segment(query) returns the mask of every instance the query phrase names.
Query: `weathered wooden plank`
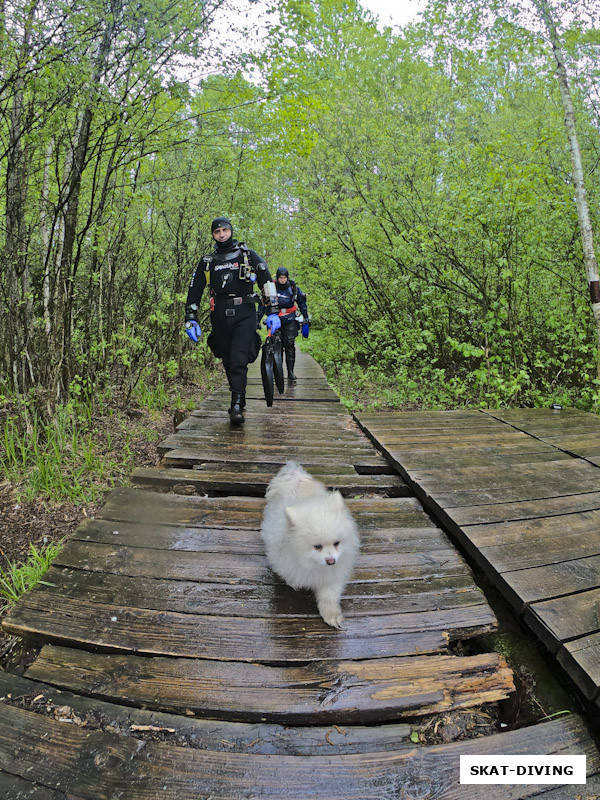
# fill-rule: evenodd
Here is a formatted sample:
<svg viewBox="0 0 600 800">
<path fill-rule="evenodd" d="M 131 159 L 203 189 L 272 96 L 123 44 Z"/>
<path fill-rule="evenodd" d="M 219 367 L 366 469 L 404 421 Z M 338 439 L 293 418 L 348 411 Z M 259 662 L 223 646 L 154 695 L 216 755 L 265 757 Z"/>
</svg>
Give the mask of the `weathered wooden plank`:
<svg viewBox="0 0 600 800">
<path fill-rule="evenodd" d="M 488 491 L 497 488 L 507 488 L 521 485 L 539 485 L 540 492 L 545 493 L 547 484 L 590 484 L 600 489 L 600 471 L 583 460 L 576 458 L 571 458 L 539 464 L 520 464 L 517 470 L 513 465 L 482 466 L 475 468 L 435 469 L 435 463 L 426 471 L 411 471 L 411 479 L 434 496 L 467 487 L 471 490 L 482 489 Z"/>
<path fill-rule="evenodd" d="M 563 644 L 558 651 L 557 658 L 559 662 L 588 699 L 597 699 L 600 692 L 600 633 L 591 634 Z"/>
<path fill-rule="evenodd" d="M 196 615 L 105 605 L 84 600 L 63 600 L 60 609 L 48 609 L 48 596 L 41 587 L 25 596 L 3 621 L 3 626 L 8 632 L 25 637 L 40 636 L 53 641 L 145 654 L 267 663 L 299 662 L 352 659 L 380 658 L 445 651 L 448 640 L 447 630 L 451 626 L 467 633 L 478 627 L 473 608 L 415 613 L 348 617 L 343 632 L 330 628 L 318 617 L 286 618 L 251 618 Z M 489 620 L 489 613 L 480 608 L 483 619 Z"/>
<path fill-rule="evenodd" d="M 597 611 L 600 587 L 600 473 L 593 465 L 579 457 L 564 457 L 570 453 L 585 455 L 594 451 L 599 421 L 578 413 L 555 414 L 548 409 L 526 411 L 518 410 L 497 413 L 522 439 L 493 428 L 489 439 L 494 440 L 495 456 L 507 457 L 506 442 L 525 441 L 523 448 L 533 453 L 542 441 L 561 454 L 558 458 L 545 451 L 543 461 L 520 460 L 491 465 L 485 459 L 492 455 L 478 430 L 456 439 L 468 449 L 469 466 L 463 466 L 464 449 L 458 451 L 457 464 L 449 463 L 454 453 L 451 446 L 440 457 L 430 450 L 444 437 L 416 437 L 420 451 L 415 459 L 403 443 L 411 435 L 410 430 L 386 432 L 379 422 L 360 416 L 359 422 L 371 438 L 379 435 L 391 461 L 406 475 L 424 503 L 442 518 L 517 611 L 525 614 L 526 622 L 552 652 L 558 652 L 576 682 L 582 681 L 588 695 L 593 696 L 598 677 L 589 666 L 595 652 L 592 646 L 578 649 L 572 640 L 585 641 L 600 630 Z"/>
<path fill-rule="evenodd" d="M 362 412 L 357 416 L 375 430 L 389 430 L 393 421 L 395 427 L 398 422 L 406 421 L 427 422 L 436 426 L 456 422 L 462 422 L 468 425 L 472 423 L 490 419 L 488 415 L 483 414 L 481 410 L 441 410 L 439 411 L 402 411 Z"/>
<path fill-rule="evenodd" d="M 145 549 L 176 550 L 264 555 L 264 544 L 257 530 L 253 528 L 240 528 L 236 529 L 196 527 L 160 523 L 150 526 L 142 523 L 96 519 L 88 519 L 74 531 L 70 540 L 76 540 L 134 547 L 143 542 Z M 370 530 L 361 543 L 361 552 L 365 554 L 379 553 L 383 554 L 411 552 L 421 549 L 442 549 L 449 546 L 448 540 L 438 527 L 424 527 L 429 520 L 424 516 L 415 520 L 417 527 L 386 527 Z"/>
<path fill-rule="evenodd" d="M 598 477 L 591 475 L 583 481 L 556 480 L 551 484 L 542 484 L 534 482 L 520 486 L 502 487 L 491 489 L 480 489 L 475 491 L 463 490 L 444 492 L 435 492 L 435 501 L 441 508 L 450 509 L 466 506 L 520 502 L 542 500 L 580 494 L 597 493 L 600 488 L 600 473 Z"/>
<path fill-rule="evenodd" d="M 600 797 L 600 775 L 596 774 L 591 776 L 587 776 L 586 785 L 584 786 L 564 785 L 553 788 L 535 796 L 542 800 L 598 800 Z M 542 785 L 538 787 L 542 790 Z"/>
<path fill-rule="evenodd" d="M 64 598 L 81 598 L 104 604 L 196 614 L 246 617 L 289 616 L 297 617 L 318 615 L 314 599 L 310 592 L 298 592 L 283 584 L 268 585 L 246 584 L 221 584 L 127 576 L 52 567 L 46 575 L 44 588 L 50 608 L 57 607 Z M 471 575 L 465 574 L 439 577 L 430 576 L 412 581 L 354 581 L 347 586 L 343 598 L 344 607 L 349 615 L 370 615 L 485 606 L 475 611 L 479 619 L 487 612 L 489 621 L 493 621 L 482 592 L 474 586 Z"/>
<path fill-rule="evenodd" d="M 273 432 L 265 433 L 261 428 L 251 433 L 245 433 L 243 437 L 233 436 L 227 431 L 222 429 L 218 430 L 187 428 L 170 434 L 170 438 L 179 441 L 192 442 L 196 445 L 217 445 L 227 447 L 231 445 L 247 448 L 252 451 L 269 452 L 283 448 L 298 446 L 299 442 L 305 446 L 307 452 L 318 451 L 326 456 L 331 453 L 338 454 L 341 447 L 345 448 L 350 454 L 374 454 L 375 450 L 372 443 L 353 431 L 340 430 L 336 435 L 325 425 L 320 429 L 311 424 L 311 437 L 303 442 L 297 431 L 294 436 L 291 432 L 276 437 L 276 441 L 269 445 L 265 445 L 265 438 L 273 439 Z M 338 465 L 347 469 L 350 458 L 346 463 Z M 556 448 L 550 448 L 556 452 Z"/>
<path fill-rule="evenodd" d="M 521 464 L 531 464 L 570 459 L 572 456 L 555 448 L 550 448 L 542 450 L 538 448 L 512 448 L 508 450 L 497 449 L 484 452 L 470 448 L 465 448 L 451 453 L 435 452 L 435 467 L 440 469 L 490 467 L 498 465 L 512 465 L 516 467 Z M 432 466 L 432 455 L 436 448 L 430 450 L 394 451 L 396 457 L 409 473 L 425 470 Z"/>
<path fill-rule="evenodd" d="M 326 797 L 330 800 L 379 800 L 398 796 L 399 787 L 417 785 L 421 797 L 434 796 L 439 800 L 480 800 L 482 787 L 459 784 L 459 754 L 586 754 L 588 773 L 595 774 L 599 768 L 597 751 L 579 718 L 571 717 L 538 725 L 535 740 L 528 729 L 431 748 L 416 747 L 407 751 L 329 756 L 325 761 L 321 756 L 271 756 L 198 750 L 153 742 L 143 743 L 134 738 L 67 725 L 18 708 L 6 707 L 0 718 L 0 767 L 23 778 L 34 767 L 38 784 L 57 790 L 67 790 L 89 800 L 157 800 L 195 800 L 208 796 L 238 800 L 244 797 L 281 798 L 284 785 L 286 796 L 304 799 Z M 530 784 L 509 787 L 512 800 L 540 795 L 540 787 Z M 484 790 L 487 800 L 507 800 L 507 785 L 487 785 Z"/>
<path fill-rule="evenodd" d="M 582 458 L 587 458 L 597 456 L 600 452 L 600 434 L 593 434 L 593 435 L 573 437 L 574 436 L 554 436 L 548 439 L 557 447 Z"/>
<path fill-rule="evenodd" d="M 194 526 L 172 522 L 159 522 L 152 524 L 133 521 L 95 518 L 82 522 L 73 533 L 70 541 L 96 542 L 112 545 L 123 545 L 134 547 L 143 542 L 145 548 L 163 550 L 183 550 L 197 552 L 225 552 L 230 553 L 264 555 L 264 545 L 256 527 L 232 528 L 212 528 L 201 525 Z"/>
<path fill-rule="evenodd" d="M 565 407 L 561 409 L 554 409 L 542 407 L 536 408 L 514 408 L 488 409 L 481 413 L 514 425 L 517 421 L 522 422 L 532 423 L 536 421 L 544 423 L 556 422 L 563 425 L 565 419 L 584 419 L 594 416 L 586 412 L 570 407 Z"/>
<path fill-rule="evenodd" d="M 371 466 L 382 466 L 386 464 L 385 459 L 373 449 L 359 447 L 342 449 L 334 447 L 327 449 L 299 444 L 276 444 L 265 446 L 246 446 L 243 442 L 226 444 L 212 443 L 208 441 L 195 441 L 192 437 L 176 433 L 163 440 L 157 447 L 158 454 L 163 455 L 172 450 L 192 453 L 195 460 L 233 461 L 243 463 L 283 464 L 290 460 L 295 460 L 307 464 L 317 463 L 325 465 L 338 463 Z"/>
<path fill-rule="evenodd" d="M 134 485 L 157 489 L 163 488 L 174 491 L 184 491 L 190 488 L 199 493 L 220 491 L 229 494 L 253 494 L 257 496 L 264 496 L 268 484 L 278 470 L 276 466 L 270 470 L 259 472 L 255 471 L 244 474 L 234 471 L 214 470 L 195 470 L 172 468 L 138 468 L 132 473 L 131 480 Z M 384 494 L 388 496 L 408 496 L 412 493 L 404 481 L 397 476 L 389 475 L 360 476 L 355 473 L 352 475 L 343 475 L 325 474 L 319 477 L 327 486 L 338 490 L 347 498 L 359 493 Z"/>
<path fill-rule="evenodd" d="M 555 497 L 536 500 L 491 505 L 476 505 L 452 509 L 452 517 L 456 524 L 462 527 L 475 524 L 500 522 L 514 520 L 522 520 L 558 516 L 565 514 L 596 510 L 600 508 L 600 491 L 581 494 Z"/>
<path fill-rule="evenodd" d="M 296 455 L 282 449 L 279 453 L 249 455 L 242 451 L 237 453 L 221 452 L 216 448 L 213 452 L 188 446 L 178 447 L 167 451 L 163 454 L 163 463 L 167 466 L 175 466 L 193 464 L 210 461 L 223 462 L 229 462 L 235 470 L 246 471 L 247 467 L 253 464 L 261 464 L 267 467 L 274 465 L 281 466 L 291 459 L 301 461 L 303 466 L 313 465 L 332 466 L 341 463 L 352 463 L 360 474 L 394 474 L 393 470 L 383 457 L 361 455 L 348 461 L 341 452 L 337 457 L 325 457 L 316 453 L 308 453 L 299 447 Z"/>
<path fill-rule="evenodd" d="M 101 729 L 141 739 L 160 734 L 167 743 L 190 748 L 234 753 L 271 755 L 306 756 L 395 751 L 414 748 L 409 738 L 413 726 L 403 723 L 390 723 L 380 726 L 310 726 L 296 727 L 265 723 L 244 723 L 219 720 L 194 718 L 187 714 L 182 715 L 122 706 L 112 702 L 104 702 L 97 697 L 87 697 L 64 690 L 50 684 L 34 681 L 0 671 L 0 701 L 42 712 L 49 708 L 52 715 L 70 718 L 77 716 L 85 722 L 88 730 Z M 46 800 L 43 794 L 38 800 Z M 49 795 L 48 800 L 55 800 Z"/>
<path fill-rule="evenodd" d="M 471 525 L 463 533 L 499 573 L 571 560 L 600 554 L 600 510 L 568 515 L 483 525 Z"/>
<path fill-rule="evenodd" d="M 270 570 L 265 557 L 245 554 L 159 550 L 71 540 L 54 560 L 55 565 L 84 570 L 106 572 L 115 574 L 179 580 L 193 580 L 232 584 L 252 582 L 266 584 L 281 583 Z M 395 554 L 376 553 L 360 555 L 352 579 L 362 581 L 398 580 L 408 576 L 462 574 L 467 569 L 461 558 L 447 546 L 442 549 L 425 552 L 407 552 L 400 558 Z"/>
<path fill-rule="evenodd" d="M 556 652 L 562 642 L 600 631 L 600 587 L 591 590 L 540 602 L 531 605 L 526 609 L 524 617 L 525 621 L 538 636 L 551 652 Z"/>
<path fill-rule="evenodd" d="M 111 492 L 99 515 L 100 519 L 154 524 L 163 523 L 190 525 L 195 527 L 260 529 L 265 499 L 250 497 L 215 497 L 209 498 L 148 491 L 144 489 L 119 489 Z M 369 499 L 347 499 L 347 506 L 355 516 L 361 530 L 371 530 L 378 526 L 384 528 L 430 526 L 431 522 L 415 498 L 367 498 Z"/>
<path fill-rule="evenodd" d="M 325 476 L 330 475 L 334 477 L 352 477 L 357 476 L 357 472 L 352 465 L 339 463 L 334 465 L 322 465 L 316 464 L 307 466 L 306 471 L 325 484 Z M 200 472 L 207 471 L 212 473 L 227 472 L 231 472 L 232 468 L 230 463 L 226 462 L 216 462 L 208 461 L 205 463 L 199 463 L 194 467 L 193 472 Z M 256 473 L 265 473 L 263 472 L 277 469 L 273 466 L 268 467 L 259 463 L 248 465 L 247 473 L 250 475 Z"/>
<path fill-rule="evenodd" d="M 486 654 L 468 657 L 446 656 L 418 656 L 401 659 L 362 660 L 358 662 L 315 662 L 308 666 L 280 667 L 239 663 L 220 663 L 188 659 L 154 658 L 150 664 L 136 656 L 94 654 L 47 645 L 27 671 L 27 677 L 48 682 L 74 692 L 165 711 L 180 712 L 190 710 L 197 716 L 242 721 L 265 721 L 283 724 L 367 723 L 479 706 L 504 699 L 514 690 L 512 672 L 499 654 Z"/>
<path fill-rule="evenodd" d="M 248 450 L 270 452 L 286 447 L 294 447 L 300 444 L 308 451 L 317 450 L 326 455 L 331 452 L 337 453 L 342 445 L 350 453 L 374 453 L 373 444 L 359 433 L 342 429 L 332 430 L 323 424 L 322 436 L 306 435 L 300 436 L 298 430 L 284 430 L 274 438 L 272 429 L 268 432 L 264 430 L 264 426 L 256 426 L 243 429 L 243 436 L 233 435 L 222 426 L 210 429 L 191 427 L 179 430 L 167 437 L 174 440 L 203 444 L 216 444 L 227 447 L 232 445 L 241 446 Z M 311 435 L 314 427 L 311 425 Z"/>
<path fill-rule="evenodd" d="M 29 775 L 29 780 L 14 776 L 0 770 L 0 797 L 4 800 L 83 800 L 78 796 L 76 796 L 71 793 L 68 798 L 62 790 L 56 790 L 31 782 L 35 780 L 35 771 L 32 769 Z"/>
<path fill-rule="evenodd" d="M 498 578 L 498 583 L 506 597 L 517 610 L 524 611 L 525 605 L 535 602 L 581 591 L 589 590 L 600 586 L 600 556 L 594 556 L 571 561 L 528 569 L 502 573 Z"/>
<path fill-rule="evenodd" d="M 359 457 L 372 457 L 377 455 L 372 445 L 358 440 L 352 443 L 346 440 L 316 441 L 299 442 L 297 437 L 293 440 L 280 439 L 268 441 L 261 440 L 259 436 L 229 437 L 220 438 L 197 432 L 191 429 L 170 434 L 158 446 L 158 451 L 187 447 L 194 447 L 211 452 L 222 450 L 232 455 L 247 452 L 249 461 L 252 455 L 256 461 L 260 455 L 267 460 L 270 455 L 289 451 L 288 459 L 299 460 L 310 454 L 318 454 L 326 458 L 340 457 L 340 445 L 344 445 L 344 450 L 349 455 L 343 460 L 346 464 Z"/>
<path fill-rule="evenodd" d="M 276 397 L 273 407 L 269 408 L 262 402 L 249 399 L 246 408 L 250 424 L 268 425 L 272 427 L 276 420 L 281 420 L 281 412 L 285 412 L 286 421 L 312 420 L 323 422 L 329 419 L 332 426 L 345 426 L 348 422 L 348 412 L 341 404 L 331 403 L 321 403 L 317 401 L 309 403 L 283 403 Z M 218 402 L 212 401 L 206 401 L 199 407 L 190 413 L 190 417 L 209 421 L 213 424 L 225 426 L 229 425 L 229 419 L 224 414 L 226 410 L 228 401 L 224 399 Z"/>
</svg>

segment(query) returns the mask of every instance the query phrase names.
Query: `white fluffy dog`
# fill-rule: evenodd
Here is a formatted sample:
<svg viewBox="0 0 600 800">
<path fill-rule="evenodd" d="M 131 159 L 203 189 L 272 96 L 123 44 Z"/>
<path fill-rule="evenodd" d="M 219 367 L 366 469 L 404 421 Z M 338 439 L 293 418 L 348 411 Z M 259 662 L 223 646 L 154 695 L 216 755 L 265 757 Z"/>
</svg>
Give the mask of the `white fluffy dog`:
<svg viewBox="0 0 600 800">
<path fill-rule="evenodd" d="M 327 491 L 325 486 L 310 476 L 298 463 L 290 461 L 283 466 L 270 482 L 266 491 L 266 503 L 260 536 L 265 540 L 267 557 L 272 569 L 294 589 L 308 588 L 314 592 L 320 615 L 329 626 L 342 628 L 343 617 L 340 604 L 341 595 L 352 571 L 359 548 L 359 538 L 356 525 L 339 491 Z"/>
</svg>

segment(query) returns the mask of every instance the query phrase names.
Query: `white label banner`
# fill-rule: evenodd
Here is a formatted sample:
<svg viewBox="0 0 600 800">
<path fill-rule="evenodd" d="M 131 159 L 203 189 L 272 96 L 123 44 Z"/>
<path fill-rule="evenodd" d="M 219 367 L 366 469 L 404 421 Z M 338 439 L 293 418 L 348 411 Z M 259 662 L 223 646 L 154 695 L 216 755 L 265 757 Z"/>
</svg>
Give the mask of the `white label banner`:
<svg viewBox="0 0 600 800">
<path fill-rule="evenodd" d="M 460 784 L 586 784 L 586 755 L 551 756 L 547 755 L 496 755 L 492 756 L 460 755 Z"/>
</svg>

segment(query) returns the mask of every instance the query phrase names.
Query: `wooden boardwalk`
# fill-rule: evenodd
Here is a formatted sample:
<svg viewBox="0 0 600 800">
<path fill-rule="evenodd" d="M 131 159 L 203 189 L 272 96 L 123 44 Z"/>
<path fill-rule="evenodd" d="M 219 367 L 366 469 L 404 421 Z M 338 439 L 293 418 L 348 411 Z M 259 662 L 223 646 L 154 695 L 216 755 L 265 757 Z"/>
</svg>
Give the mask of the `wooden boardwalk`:
<svg viewBox="0 0 600 800">
<path fill-rule="evenodd" d="M 422 719 L 436 729 L 455 714 L 492 710 L 513 691 L 512 675 L 502 656 L 477 650 L 477 637 L 495 628 L 495 617 L 464 561 L 386 459 L 375 450 L 334 396 L 315 361 L 301 354 L 296 364 L 300 380 L 268 409 L 263 401 L 256 366 L 249 385 L 246 426 L 232 429 L 226 416 L 227 394 L 223 389 L 210 397 L 161 444 L 162 466 L 134 472 L 135 488 L 113 490 L 98 517 L 81 524 L 49 571 L 46 582 L 23 597 L 4 622 L 4 628 L 36 645 L 25 665 L 0 673 L 0 798 L 52 800 L 200 800 L 204 798 L 439 798 L 459 800 L 481 797 L 480 787 L 458 784 L 459 754 L 587 754 L 588 796 L 600 791 L 600 757 L 583 721 L 574 715 L 519 730 L 446 743 L 414 744 L 409 736 Z M 347 628 L 337 632 L 321 622 L 311 595 L 293 592 L 269 572 L 259 534 L 265 486 L 288 458 L 295 458 L 327 485 L 342 490 L 361 530 L 361 556 L 343 600 Z M 546 800 L 574 800 L 584 787 L 527 785 L 485 787 L 488 798 L 542 797 Z"/>
<path fill-rule="evenodd" d="M 600 417 L 572 409 L 554 410 L 548 408 L 479 412 L 475 411 L 358 415 L 360 424 L 410 483 L 424 503 L 451 530 L 558 661 L 589 700 L 600 701 Z"/>
</svg>

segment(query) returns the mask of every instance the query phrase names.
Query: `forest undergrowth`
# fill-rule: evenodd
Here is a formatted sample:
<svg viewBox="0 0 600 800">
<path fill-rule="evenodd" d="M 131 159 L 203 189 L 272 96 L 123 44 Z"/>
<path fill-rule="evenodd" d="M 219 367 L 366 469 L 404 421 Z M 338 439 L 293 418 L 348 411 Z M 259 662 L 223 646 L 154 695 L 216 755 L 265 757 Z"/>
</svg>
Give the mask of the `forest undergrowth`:
<svg viewBox="0 0 600 800">
<path fill-rule="evenodd" d="M 21 594 L 40 580 L 66 539 L 85 518 L 94 516 L 110 490 L 118 486 L 128 486 L 130 474 L 135 467 L 155 465 L 158 461 L 156 444 L 174 430 L 175 420 L 185 417 L 203 397 L 224 379 L 222 370 L 214 366 L 201 369 L 194 379 L 143 377 L 138 383 L 130 401 L 124 406 L 121 391 L 114 387 L 98 394 L 79 397 L 55 407 L 44 398 L 31 394 L 26 398 L 2 396 L 0 406 L 0 617 Z"/>
</svg>

